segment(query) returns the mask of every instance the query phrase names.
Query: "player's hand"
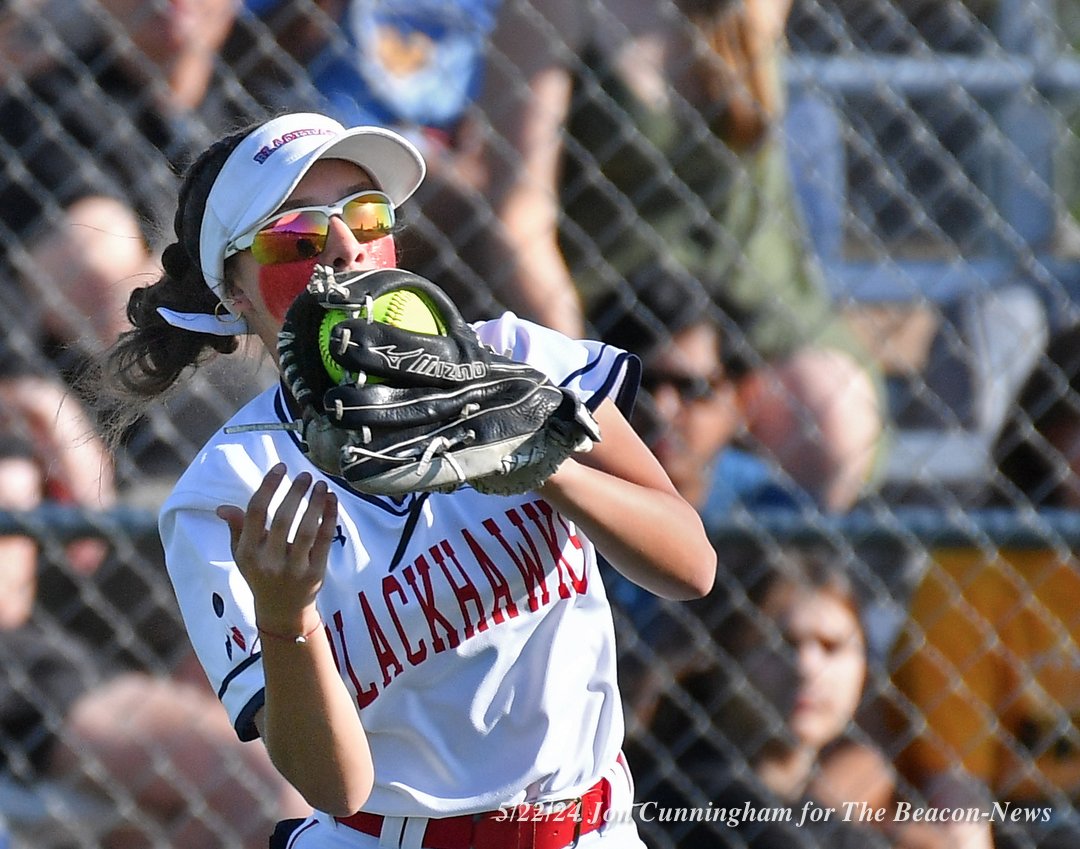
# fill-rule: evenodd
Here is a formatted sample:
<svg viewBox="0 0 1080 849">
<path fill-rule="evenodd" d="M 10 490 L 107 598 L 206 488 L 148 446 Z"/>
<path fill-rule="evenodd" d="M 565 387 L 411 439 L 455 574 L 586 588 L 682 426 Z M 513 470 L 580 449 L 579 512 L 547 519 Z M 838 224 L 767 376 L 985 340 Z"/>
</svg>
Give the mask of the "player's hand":
<svg viewBox="0 0 1080 849">
<path fill-rule="evenodd" d="M 229 525 L 232 552 L 238 568 L 253 593 L 257 622 L 266 630 L 279 633 L 306 633 L 312 623 L 315 597 L 323 583 L 329 550 L 336 533 L 337 499 L 322 479 L 312 486 L 312 475 L 306 471 L 297 475 L 268 524 L 269 507 L 286 474 L 286 466 L 280 463 L 269 471 L 244 510 L 232 505 L 221 505 L 215 513 Z M 295 523 L 295 533 L 289 537 Z"/>
</svg>

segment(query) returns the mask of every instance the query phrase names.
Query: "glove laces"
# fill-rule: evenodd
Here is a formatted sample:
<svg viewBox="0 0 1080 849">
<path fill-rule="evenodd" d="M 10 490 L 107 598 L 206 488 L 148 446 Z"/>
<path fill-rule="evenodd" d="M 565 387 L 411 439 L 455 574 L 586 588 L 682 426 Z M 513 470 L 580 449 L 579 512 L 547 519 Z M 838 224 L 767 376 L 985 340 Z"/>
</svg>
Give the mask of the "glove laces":
<svg viewBox="0 0 1080 849">
<path fill-rule="evenodd" d="M 467 477 L 451 451 L 457 444 L 468 444 L 475 436 L 475 432 L 469 429 L 459 438 L 454 439 L 443 436 L 438 436 L 429 442 L 419 460 L 415 474 L 419 477 L 424 475 L 436 457 L 440 457 L 454 472 L 459 483 L 464 483 Z"/>
<path fill-rule="evenodd" d="M 436 460 L 440 460 L 450 467 L 461 484 L 467 480 L 464 471 L 452 453 L 456 447 L 473 443 L 476 435 L 475 430 L 469 429 L 455 436 L 440 435 L 429 440 L 416 462 L 416 468 L 414 472 L 417 477 L 422 477 Z M 367 449 L 361 445 L 354 444 L 343 447 L 342 453 L 348 456 L 354 464 L 362 459 L 380 460 L 400 464 L 412 462 L 417 455 L 406 456 Z"/>
</svg>

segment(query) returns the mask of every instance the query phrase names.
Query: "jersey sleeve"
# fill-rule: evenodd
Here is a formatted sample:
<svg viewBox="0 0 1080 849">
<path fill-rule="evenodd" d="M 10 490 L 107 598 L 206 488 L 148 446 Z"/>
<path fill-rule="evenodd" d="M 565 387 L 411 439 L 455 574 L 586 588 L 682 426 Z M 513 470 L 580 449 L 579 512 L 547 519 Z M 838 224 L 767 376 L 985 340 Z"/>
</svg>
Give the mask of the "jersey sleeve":
<svg viewBox="0 0 1080 849">
<path fill-rule="evenodd" d="M 159 514 L 159 530 L 165 553 L 166 565 L 190 640 L 211 685 L 226 710 L 241 740 L 251 740 L 259 736 L 252 719 L 264 701 L 264 678 L 255 622 L 253 597 L 233 558 L 228 525 L 214 513 L 222 503 L 245 507 L 263 478 L 263 468 L 269 468 L 237 445 L 227 446 L 209 446 L 181 479 Z"/>
<path fill-rule="evenodd" d="M 517 317 L 508 311 L 497 319 L 473 325 L 483 343 L 514 360 L 525 363 L 548 375 L 553 382 L 576 393 L 590 410 L 595 411 L 605 398 L 611 398 L 624 415 L 629 416 L 640 384 L 640 362 L 635 355 L 598 341 L 571 339 L 556 331 Z"/>
</svg>

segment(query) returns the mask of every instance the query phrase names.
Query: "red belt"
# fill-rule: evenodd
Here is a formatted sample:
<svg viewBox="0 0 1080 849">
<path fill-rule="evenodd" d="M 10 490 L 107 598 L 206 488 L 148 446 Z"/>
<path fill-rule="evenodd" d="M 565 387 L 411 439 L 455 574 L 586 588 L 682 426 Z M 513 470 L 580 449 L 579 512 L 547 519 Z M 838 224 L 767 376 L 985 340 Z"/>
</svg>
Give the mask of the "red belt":
<svg viewBox="0 0 1080 849">
<path fill-rule="evenodd" d="M 423 849 L 561 849 L 575 845 L 580 836 L 594 831 L 604 824 L 611 801 L 611 788 L 607 779 L 602 779 L 580 797 L 565 802 L 524 804 L 481 814 L 429 819 L 422 842 Z M 381 837 L 384 819 L 381 815 L 359 812 L 349 817 L 337 818 L 337 822 L 371 836 Z"/>
</svg>

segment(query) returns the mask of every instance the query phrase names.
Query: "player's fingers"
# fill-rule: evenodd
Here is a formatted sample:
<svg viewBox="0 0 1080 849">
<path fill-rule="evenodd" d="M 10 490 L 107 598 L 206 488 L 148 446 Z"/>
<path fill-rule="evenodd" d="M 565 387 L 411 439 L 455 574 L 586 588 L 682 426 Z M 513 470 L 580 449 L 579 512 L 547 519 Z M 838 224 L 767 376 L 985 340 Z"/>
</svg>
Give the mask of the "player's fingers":
<svg viewBox="0 0 1080 849">
<path fill-rule="evenodd" d="M 234 555 L 239 547 L 245 519 L 245 513 L 241 508 L 231 505 L 221 505 L 215 511 L 216 515 L 226 523 L 229 529 L 231 549 Z"/>
<path fill-rule="evenodd" d="M 337 513 L 338 503 L 336 495 L 329 491 L 324 502 L 315 539 L 309 554 L 309 561 L 323 571 L 329 555 L 330 546 L 337 537 Z"/>
<path fill-rule="evenodd" d="M 290 558 L 290 565 L 294 568 L 306 567 L 309 557 L 309 553 L 315 542 L 321 519 L 328 496 L 328 488 L 325 481 L 319 480 L 313 486 L 306 506 L 297 524 L 292 544 L 294 552 Z"/>
<path fill-rule="evenodd" d="M 273 498 L 286 474 L 286 467 L 284 463 L 278 463 L 265 475 L 262 482 L 250 499 L 247 506 L 247 522 L 252 526 L 263 530 L 266 526 L 269 506 Z"/>
<path fill-rule="evenodd" d="M 267 543 L 274 549 L 284 551 L 288 545 L 289 533 L 292 528 L 305 495 L 312 482 L 312 474 L 305 471 L 296 476 L 275 512 L 274 517 L 269 527 Z"/>
</svg>

